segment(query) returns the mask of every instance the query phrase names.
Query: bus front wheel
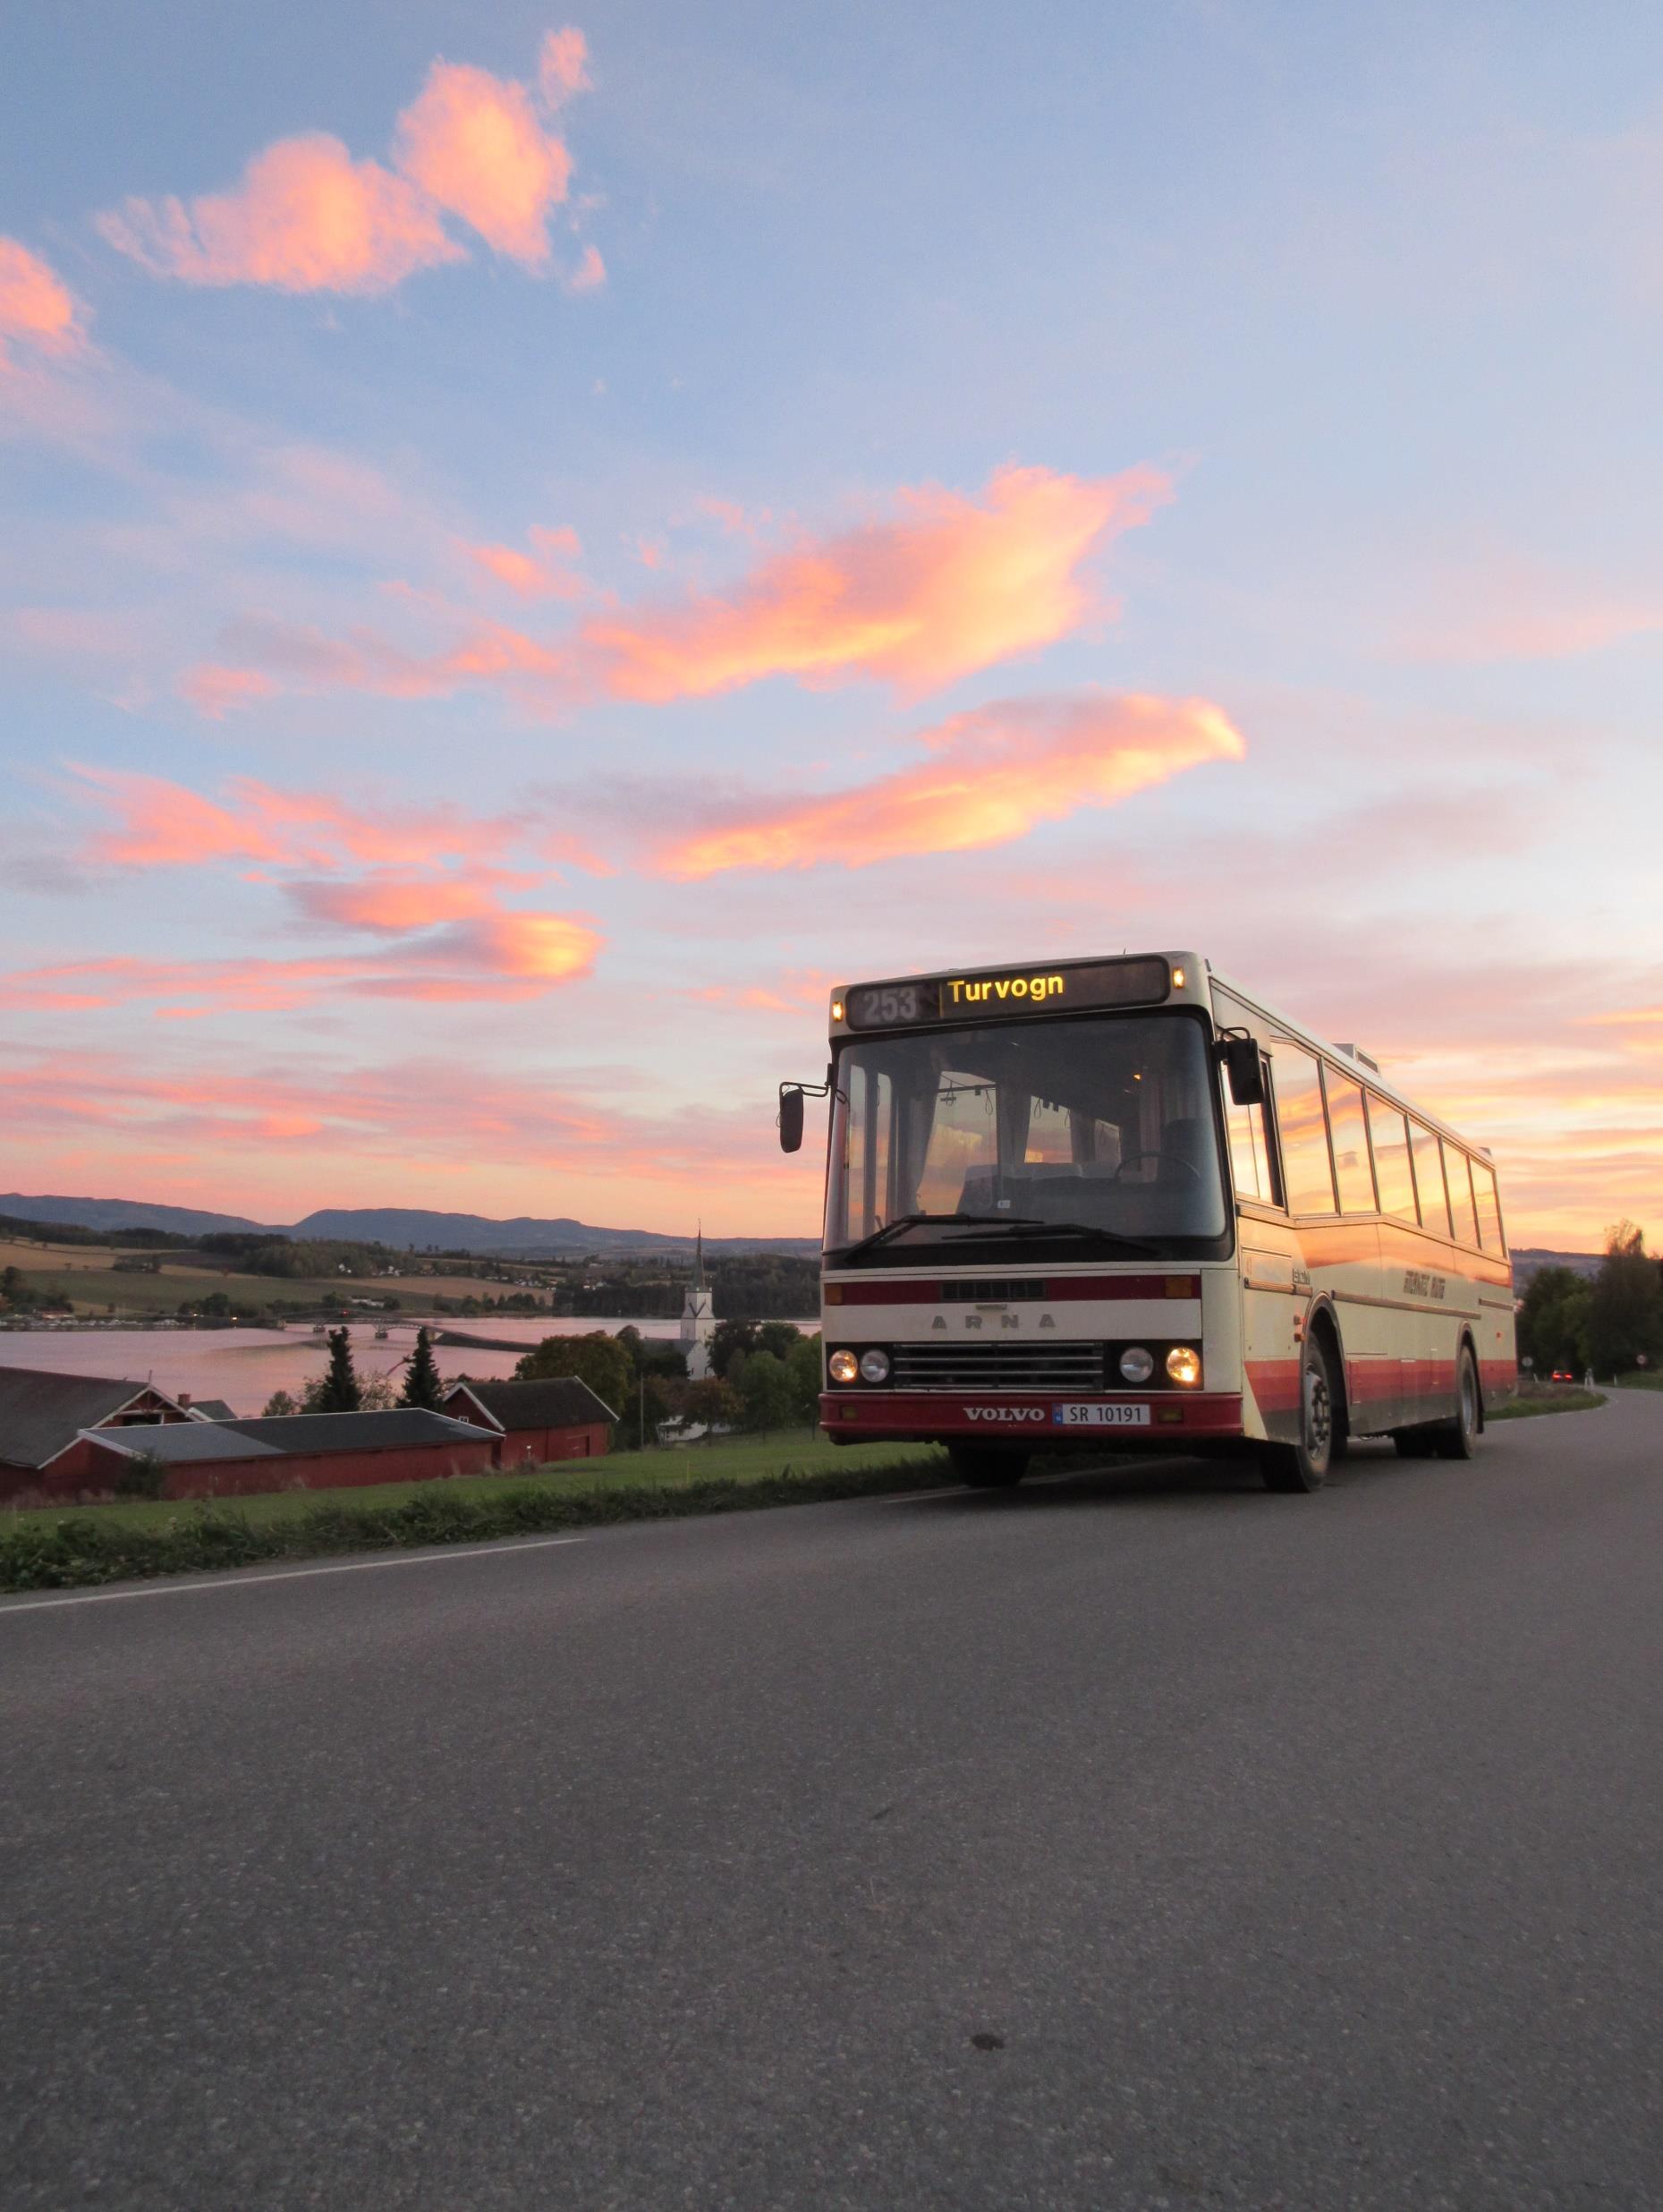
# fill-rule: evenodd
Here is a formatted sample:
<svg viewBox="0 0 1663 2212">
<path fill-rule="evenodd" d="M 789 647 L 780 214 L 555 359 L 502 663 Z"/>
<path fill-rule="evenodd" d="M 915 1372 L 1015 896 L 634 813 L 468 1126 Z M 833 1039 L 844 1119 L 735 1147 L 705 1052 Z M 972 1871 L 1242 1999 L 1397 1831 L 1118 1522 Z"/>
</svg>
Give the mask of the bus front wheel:
<svg viewBox="0 0 1663 2212">
<path fill-rule="evenodd" d="M 1292 1445 L 1272 1444 L 1261 1447 L 1260 1466 L 1266 1488 L 1282 1493 L 1311 1493 L 1324 1486 L 1336 1450 L 1338 1423 L 1336 1393 L 1328 1354 L 1322 1341 L 1313 1334 L 1306 1340 L 1301 1362 L 1299 1442 Z"/>
<path fill-rule="evenodd" d="M 1027 1469 L 1028 1455 L 1022 1452 L 995 1450 L 950 1442 L 947 1449 L 950 1469 L 956 1481 L 974 1488 L 989 1489 L 1013 1488 L 1020 1484 Z"/>
</svg>

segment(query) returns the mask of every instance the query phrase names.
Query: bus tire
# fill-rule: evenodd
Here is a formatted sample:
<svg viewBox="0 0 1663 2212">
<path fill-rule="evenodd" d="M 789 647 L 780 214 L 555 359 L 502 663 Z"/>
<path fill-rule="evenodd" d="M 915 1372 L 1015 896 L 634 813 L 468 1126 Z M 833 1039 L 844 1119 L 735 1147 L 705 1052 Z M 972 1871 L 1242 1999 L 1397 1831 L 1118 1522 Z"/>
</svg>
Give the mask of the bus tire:
<svg viewBox="0 0 1663 2212">
<path fill-rule="evenodd" d="M 1477 1364 L 1470 1343 L 1463 1342 L 1457 1359 L 1456 1392 L 1457 1412 L 1454 1421 L 1438 1425 L 1432 1434 L 1434 1449 L 1438 1457 L 1451 1460 L 1469 1460 L 1474 1456 L 1481 1419 L 1481 1402 Z"/>
<path fill-rule="evenodd" d="M 950 1470 L 956 1480 L 968 1486 L 981 1489 L 1014 1488 L 1020 1484 L 1027 1469 L 1029 1457 L 1027 1453 L 949 1442 L 947 1450 Z"/>
<path fill-rule="evenodd" d="M 1300 1379 L 1300 1436 L 1297 1444 L 1270 1444 L 1260 1449 L 1260 1469 L 1266 1489 L 1283 1494 L 1310 1494 L 1323 1487 L 1333 1459 L 1337 1415 L 1330 1357 L 1320 1337 L 1313 1332 L 1306 1340 L 1302 1357 Z"/>
</svg>

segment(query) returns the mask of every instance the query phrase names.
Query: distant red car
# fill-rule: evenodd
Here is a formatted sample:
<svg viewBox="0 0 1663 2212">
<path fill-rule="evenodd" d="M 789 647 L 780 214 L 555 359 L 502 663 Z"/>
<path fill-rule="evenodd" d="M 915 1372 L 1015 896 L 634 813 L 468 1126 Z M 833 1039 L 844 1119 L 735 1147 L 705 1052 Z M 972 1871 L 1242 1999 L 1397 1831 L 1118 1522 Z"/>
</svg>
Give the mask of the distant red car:
<svg viewBox="0 0 1663 2212">
<path fill-rule="evenodd" d="M 1550 1380 L 1556 1383 L 1573 1383 L 1576 1378 L 1570 1370 L 1555 1368 L 1552 1372 Z"/>
</svg>

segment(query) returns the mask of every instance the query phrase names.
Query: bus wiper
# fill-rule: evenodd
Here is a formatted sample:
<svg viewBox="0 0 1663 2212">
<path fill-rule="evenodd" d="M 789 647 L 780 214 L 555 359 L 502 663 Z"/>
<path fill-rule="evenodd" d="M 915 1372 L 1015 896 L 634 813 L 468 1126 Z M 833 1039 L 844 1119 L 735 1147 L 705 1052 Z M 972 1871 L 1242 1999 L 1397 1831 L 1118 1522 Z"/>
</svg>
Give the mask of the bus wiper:
<svg viewBox="0 0 1663 2212">
<path fill-rule="evenodd" d="M 1149 1242 L 1094 1225 L 1081 1222 L 1031 1220 L 1023 1217 L 1000 1215 L 990 1217 L 971 1217 L 980 1228 L 1008 1228 L 1020 1230 L 1028 1235 L 1049 1238 L 1089 1238 L 1111 1244 L 1120 1249 L 1147 1256 L 1156 1256 L 1158 1248 Z M 968 1238 L 955 1241 L 972 1241 Z"/>
<path fill-rule="evenodd" d="M 837 1264 L 844 1264 L 862 1254 L 878 1248 L 894 1238 L 915 1227 L 938 1224 L 975 1224 L 988 1218 L 962 1212 L 916 1212 L 898 1216 L 842 1251 Z"/>
</svg>

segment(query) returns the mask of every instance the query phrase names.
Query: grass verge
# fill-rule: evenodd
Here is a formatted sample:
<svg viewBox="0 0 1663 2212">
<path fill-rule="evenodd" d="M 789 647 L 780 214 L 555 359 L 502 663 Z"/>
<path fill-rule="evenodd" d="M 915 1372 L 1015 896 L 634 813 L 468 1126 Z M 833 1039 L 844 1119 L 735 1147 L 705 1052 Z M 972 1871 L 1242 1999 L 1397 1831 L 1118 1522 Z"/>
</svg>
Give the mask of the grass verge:
<svg viewBox="0 0 1663 2212">
<path fill-rule="evenodd" d="M 1533 1391 L 1499 1407 L 1486 1409 L 1485 1417 L 1486 1424 L 1543 1415 L 1594 1409 L 1607 1403 L 1606 1393 L 1577 1387 L 1557 1391 Z"/>
<path fill-rule="evenodd" d="M 188 1505 L 167 1502 L 18 1513 L 0 1520 L 0 1592 L 60 1588 L 348 1552 L 477 1542 L 658 1519 L 879 1495 L 946 1477 L 946 1456 L 936 1450 L 875 1446 L 840 1451 L 807 1442 L 788 1462 L 775 1447 L 771 1464 L 707 1473 L 700 1465 L 652 1469 L 655 1479 L 640 1479 L 631 1461 L 703 1460 L 702 1450 L 619 1456 L 604 1479 L 566 1468 L 539 1476 L 389 1485 L 343 1493 L 289 1493 L 271 1497 Z"/>
</svg>

